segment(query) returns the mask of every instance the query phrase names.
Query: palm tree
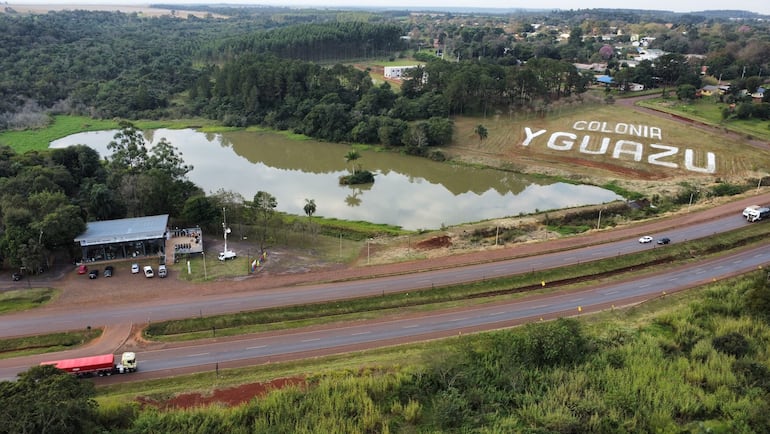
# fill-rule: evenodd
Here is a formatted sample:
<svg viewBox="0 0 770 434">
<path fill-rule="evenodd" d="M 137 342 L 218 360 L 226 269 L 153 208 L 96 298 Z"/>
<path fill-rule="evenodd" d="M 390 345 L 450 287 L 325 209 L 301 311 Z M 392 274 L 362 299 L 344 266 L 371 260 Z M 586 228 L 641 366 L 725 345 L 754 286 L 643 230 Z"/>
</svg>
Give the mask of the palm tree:
<svg viewBox="0 0 770 434">
<path fill-rule="evenodd" d="M 361 156 L 357 151 L 353 150 L 349 152 L 345 155 L 346 164 L 347 163 L 349 163 L 353 161 L 358 160 Z M 355 173 L 355 169 L 354 169 L 350 171 L 352 172 L 350 173 Z"/>
<path fill-rule="evenodd" d="M 316 211 L 316 205 L 314 200 L 305 198 L 305 204 L 303 209 L 305 213 L 309 218 L 309 222 L 308 227 L 312 234 L 315 235 L 314 228 L 312 222 L 312 216 Z"/>
</svg>

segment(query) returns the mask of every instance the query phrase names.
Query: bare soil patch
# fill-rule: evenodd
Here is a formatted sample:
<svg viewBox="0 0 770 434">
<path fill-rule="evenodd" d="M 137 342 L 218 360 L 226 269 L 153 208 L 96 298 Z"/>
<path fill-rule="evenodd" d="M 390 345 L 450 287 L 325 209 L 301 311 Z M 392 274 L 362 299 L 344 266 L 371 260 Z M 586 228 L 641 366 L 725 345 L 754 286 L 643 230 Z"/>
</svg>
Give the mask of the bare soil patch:
<svg viewBox="0 0 770 434">
<path fill-rule="evenodd" d="M 306 380 L 301 377 L 292 377 L 288 378 L 279 378 L 266 382 L 251 383 L 229 388 L 215 389 L 209 394 L 195 393 L 180 394 L 174 397 L 162 401 L 143 396 L 136 399 L 142 406 L 151 406 L 162 410 L 185 409 L 203 407 L 217 404 L 232 407 L 244 404 L 255 398 L 265 397 L 271 391 L 293 386 L 306 387 Z"/>
<path fill-rule="evenodd" d="M 451 246 L 452 242 L 451 237 L 444 235 L 442 236 L 434 237 L 417 243 L 417 249 L 425 249 L 446 248 Z"/>
</svg>

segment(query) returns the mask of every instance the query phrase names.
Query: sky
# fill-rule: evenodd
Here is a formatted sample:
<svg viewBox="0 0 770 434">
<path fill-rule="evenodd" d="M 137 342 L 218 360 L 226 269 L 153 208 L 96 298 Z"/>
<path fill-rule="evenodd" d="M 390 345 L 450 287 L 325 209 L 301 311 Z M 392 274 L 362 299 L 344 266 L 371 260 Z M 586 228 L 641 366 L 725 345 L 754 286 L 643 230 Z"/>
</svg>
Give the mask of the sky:
<svg viewBox="0 0 770 434">
<path fill-rule="evenodd" d="M 743 10 L 770 15 L 770 2 L 763 0 L 735 0 L 727 2 L 722 0 L 646 0 L 639 2 L 626 2 L 614 0 L 541 0 L 534 2 L 519 0 L 370 0 L 364 1 L 356 0 L 231 0 L 216 2 L 197 0 L 163 0 L 134 2 L 127 0 L 8 0 L 1 3 L 10 5 L 19 4 L 120 4 L 136 6 L 140 4 L 158 3 L 173 4 L 245 4 L 253 5 L 258 4 L 297 7 L 309 6 L 318 7 L 401 7 L 416 10 L 423 8 L 460 7 L 499 8 L 514 9 L 518 8 L 559 9 L 627 8 L 681 12 L 711 10 Z"/>
</svg>

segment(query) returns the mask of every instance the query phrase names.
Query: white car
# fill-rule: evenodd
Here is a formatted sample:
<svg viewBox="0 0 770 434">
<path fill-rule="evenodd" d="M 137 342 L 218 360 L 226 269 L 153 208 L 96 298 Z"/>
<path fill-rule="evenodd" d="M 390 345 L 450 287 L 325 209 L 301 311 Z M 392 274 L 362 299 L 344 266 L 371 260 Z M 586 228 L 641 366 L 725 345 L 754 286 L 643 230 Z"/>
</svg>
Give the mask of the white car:
<svg viewBox="0 0 770 434">
<path fill-rule="evenodd" d="M 165 265 L 159 265 L 158 270 L 158 277 L 163 278 L 165 278 L 167 275 L 167 269 Z"/>
<path fill-rule="evenodd" d="M 143 268 L 144 274 L 147 278 L 151 278 L 155 275 L 151 266 L 146 266 Z"/>
<path fill-rule="evenodd" d="M 221 261 L 225 261 L 229 259 L 233 259 L 236 257 L 236 253 L 234 251 L 228 250 L 227 251 L 221 252 L 219 253 L 218 258 Z"/>
<path fill-rule="evenodd" d="M 644 236 L 639 239 L 639 243 L 644 243 L 642 244 L 650 243 L 653 241 L 653 237 L 649 236 Z"/>
<path fill-rule="evenodd" d="M 137 263 L 133 263 L 131 267 L 131 273 L 134 274 L 135 274 L 139 273 L 140 269 L 138 264 Z"/>
</svg>

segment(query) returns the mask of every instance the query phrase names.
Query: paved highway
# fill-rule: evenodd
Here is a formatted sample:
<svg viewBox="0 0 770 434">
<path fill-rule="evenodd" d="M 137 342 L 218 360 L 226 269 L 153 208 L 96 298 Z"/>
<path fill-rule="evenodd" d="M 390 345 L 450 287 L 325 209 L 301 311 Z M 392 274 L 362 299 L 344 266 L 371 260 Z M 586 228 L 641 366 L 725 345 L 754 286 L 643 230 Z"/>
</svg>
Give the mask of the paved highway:
<svg viewBox="0 0 770 434">
<path fill-rule="evenodd" d="M 761 247 L 725 257 L 676 268 L 665 273 L 636 278 L 628 281 L 576 291 L 560 292 L 545 296 L 535 296 L 504 303 L 493 303 L 460 310 L 441 311 L 415 316 L 382 320 L 373 325 L 367 322 L 359 324 L 353 323 L 319 328 L 294 330 L 275 336 L 257 336 L 235 341 L 230 341 L 166 350 L 142 352 L 142 372 L 179 369 L 184 367 L 207 365 L 229 361 L 255 359 L 265 361 L 288 354 L 312 351 L 341 352 L 352 346 L 392 341 L 418 341 L 428 337 L 456 335 L 460 332 L 499 328 L 508 325 L 543 317 L 568 316 L 612 306 L 623 306 L 631 302 L 657 297 L 684 288 L 696 286 L 732 275 L 753 270 L 770 263 L 770 249 Z"/>
<path fill-rule="evenodd" d="M 103 307 L 85 307 L 73 316 L 69 306 L 65 309 L 49 308 L 0 316 L 0 337 L 48 333 L 59 331 L 126 323 L 136 323 L 193 317 L 201 314 L 210 315 L 305 303 L 310 303 L 423 289 L 431 287 L 475 281 L 588 262 L 641 251 L 645 249 L 666 248 L 655 244 L 641 244 L 635 238 L 566 251 L 496 262 L 371 279 L 265 290 L 243 294 L 224 294 L 205 297 L 195 297 L 187 300 L 173 299 L 147 304 L 114 305 Z M 728 217 L 696 224 L 669 232 L 652 235 L 656 238 L 667 236 L 675 243 L 710 236 L 716 233 L 735 229 L 749 224 L 737 213 Z"/>
<path fill-rule="evenodd" d="M 220 342 L 192 343 L 188 346 L 141 352 L 141 373 L 131 377 L 168 375 L 190 367 L 207 368 L 297 358 L 302 354 L 324 354 L 344 352 L 355 348 L 453 335 L 463 332 L 492 329 L 538 319 L 573 315 L 631 303 L 754 269 L 770 262 L 770 249 L 756 248 L 725 257 L 697 263 L 630 281 L 572 292 L 530 297 L 507 303 L 497 303 L 460 310 L 433 312 L 426 315 L 384 319 L 373 323 L 349 323 L 251 336 L 241 339 L 227 339 Z M 8 335 L 38 333 L 96 325 L 105 325 L 196 316 L 202 311 L 208 314 L 239 311 L 291 304 L 305 303 L 411 290 L 509 275 L 579 263 L 666 246 L 640 243 L 634 238 L 610 243 L 532 257 L 367 280 L 265 290 L 252 294 L 221 295 L 186 301 L 174 300 L 148 305 L 115 306 L 83 311 L 75 318 L 68 312 L 45 309 L 0 317 L 0 334 Z M 707 236 L 745 226 L 746 221 L 738 214 L 652 235 L 656 238 L 667 236 L 675 243 Z M 0 379 L 10 379 L 29 366 L 6 361 L 0 368 Z"/>
</svg>

